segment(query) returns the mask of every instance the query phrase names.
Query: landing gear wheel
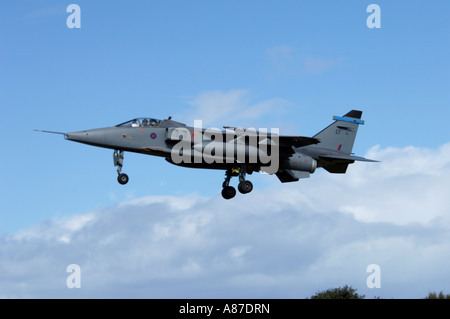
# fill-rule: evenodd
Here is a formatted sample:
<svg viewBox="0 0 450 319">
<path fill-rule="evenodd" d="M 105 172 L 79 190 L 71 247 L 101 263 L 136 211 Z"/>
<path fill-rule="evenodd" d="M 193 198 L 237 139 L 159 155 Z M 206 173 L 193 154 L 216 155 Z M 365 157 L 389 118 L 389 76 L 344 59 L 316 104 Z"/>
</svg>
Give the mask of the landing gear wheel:
<svg viewBox="0 0 450 319">
<path fill-rule="evenodd" d="M 246 180 L 245 180 L 241 182 L 240 182 L 238 186 L 238 190 L 243 194 L 245 194 L 250 193 L 253 189 L 253 185 L 250 181 Z"/>
<path fill-rule="evenodd" d="M 118 182 L 123 185 L 127 184 L 129 180 L 129 179 L 128 175 L 127 175 L 123 173 L 122 173 L 118 175 Z"/>
<path fill-rule="evenodd" d="M 225 186 L 222 191 L 222 195 L 224 199 L 229 199 L 233 198 L 236 194 L 236 189 L 234 187 L 230 186 Z"/>
</svg>

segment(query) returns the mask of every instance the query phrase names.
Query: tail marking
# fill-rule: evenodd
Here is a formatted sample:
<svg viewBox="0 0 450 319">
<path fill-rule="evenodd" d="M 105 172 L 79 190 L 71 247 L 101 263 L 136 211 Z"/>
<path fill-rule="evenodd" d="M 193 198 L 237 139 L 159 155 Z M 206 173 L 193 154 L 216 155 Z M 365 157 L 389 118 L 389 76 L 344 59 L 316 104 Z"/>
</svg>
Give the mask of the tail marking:
<svg viewBox="0 0 450 319">
<path fill-rule="evenodd" d="M 350 118 L 338 116 L 333 116 L 333 120 L 337 121 L 341 121 L 346 122 L 357 124 L 364 125 L 364 120 L 357 119 L 353 118 Z"/>
</svg>

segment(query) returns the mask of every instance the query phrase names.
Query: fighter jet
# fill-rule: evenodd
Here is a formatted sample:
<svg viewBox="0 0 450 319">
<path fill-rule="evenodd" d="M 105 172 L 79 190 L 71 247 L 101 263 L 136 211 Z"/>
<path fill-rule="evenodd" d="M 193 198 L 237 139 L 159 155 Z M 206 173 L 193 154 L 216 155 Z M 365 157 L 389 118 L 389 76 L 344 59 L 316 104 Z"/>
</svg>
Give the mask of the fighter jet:
<svg viewBox="0 0 450 319">
<path fill-rule="evenodd" d="M 68 140 L 113 150 L 114 166 L 117 166 L 118 182 L 123 185 L 128 184 L 129 176 L 122 172 L 125 152 L 132 152 L 162 157 L 171 164 L 192 168 L 225 170 L 225 176 L 221 194 L 226 200 L 235 197 L 236 189 L 230 185 L 231 178 L 235 176 L 239 178 L 238 189 L 243 195 L 253 191 L 253 184 L 245 178 L 254 172 L 264 172 L 276 175 L 282 183 L 293 182 L 303 178 L 307 178 L 320 167 L 331 173 L 345 174 L 349 165 L 356 161 L 373 162 L 377 161 L 353 155 L 352 150 L 359 125 L 363 125 L 362 111 L 352 110 L 343 116 L 334 116 L 331 124 L 312 137 L 279 135 L 278 129 L 248 129 L 226 126 L 221 129 L 204 129 L 194 121 L 194 126 L 188 126 L 169 117 L 163 120 L 151 118 L 137 118 L 111 127 L 66 133 L 53 131 L 35 130 L 42 132 L 60 134 Z"/>
</svg>

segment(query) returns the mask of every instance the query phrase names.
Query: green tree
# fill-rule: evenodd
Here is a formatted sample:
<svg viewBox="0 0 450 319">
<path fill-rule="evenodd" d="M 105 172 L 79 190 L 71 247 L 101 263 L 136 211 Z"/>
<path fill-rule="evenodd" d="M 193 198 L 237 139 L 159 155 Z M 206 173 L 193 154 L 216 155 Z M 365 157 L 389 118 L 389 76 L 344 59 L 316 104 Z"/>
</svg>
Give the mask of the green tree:
<svg viewBox="0 0 450 319">
<path fill-rule="evenodd" d="M 352 286 L 345 285 L 344 287 L 334 288 L 335 289 L 330 289 L 320 292 L 317 293 L 310 298 L 312 299 L 364 299 L 366 295 L 360 295 L 355 291 L 357 290 L 351 287 Z"/>
<path fill-rule="evenodd" d="M 430 292 L 428 296 L 424 299 L 450 299 L 450 294 L 445 295 L 442 291 L 438 294 L 435 292 Z"/>
</svg>

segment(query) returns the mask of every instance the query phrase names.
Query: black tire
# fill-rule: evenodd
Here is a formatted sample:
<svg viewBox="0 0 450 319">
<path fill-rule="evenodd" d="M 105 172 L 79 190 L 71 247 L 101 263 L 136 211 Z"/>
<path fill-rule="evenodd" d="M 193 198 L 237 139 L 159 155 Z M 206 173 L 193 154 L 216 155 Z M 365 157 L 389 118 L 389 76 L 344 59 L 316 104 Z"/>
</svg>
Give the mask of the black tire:
<svg viewBox="0 0 450 319">
<path fill-rule="evenodd" d="M 228 186 L 223 188 L 222 193 L 223 198 L 228 200 L 229 199 L 233 198 L 236 194 L 236 190 L 235 188 L 231 186 Z"/>
<path fill-rule="evenodd" d="M 117 179 L 120 184 L 123 185 L 127 184 L 129 180 L 129 179 L 128 175 L 127 175 L 123 173 L 121 173 L 120 175 L 119 173 L 118 179 Z"/>
<path fill-rule="evenodd" d="M 253 189 L 253 185 L 250 181 L 246 180 L 238 184 L 238 190 L 243 194 L 245 194 L 250 193 Z"/>
</svg>

